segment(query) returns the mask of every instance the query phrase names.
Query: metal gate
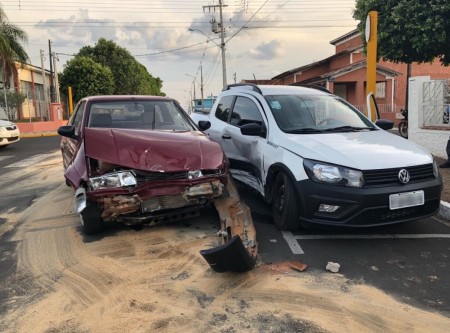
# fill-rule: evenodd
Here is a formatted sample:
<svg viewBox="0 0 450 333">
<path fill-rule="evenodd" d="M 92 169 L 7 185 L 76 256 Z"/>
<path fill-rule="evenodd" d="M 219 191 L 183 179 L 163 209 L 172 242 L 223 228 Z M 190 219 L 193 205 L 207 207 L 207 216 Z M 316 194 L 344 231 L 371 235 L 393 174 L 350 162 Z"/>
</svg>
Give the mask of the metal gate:
<svg viewBox="0 0 450 333">
<path fill-rule="evenodd" d="M 449 122 L 450 104 L 450 97 L 449 80 L 431 80 L 433 81 L 423 82 L 423 126 L 450 126 Z"/>
</svg>

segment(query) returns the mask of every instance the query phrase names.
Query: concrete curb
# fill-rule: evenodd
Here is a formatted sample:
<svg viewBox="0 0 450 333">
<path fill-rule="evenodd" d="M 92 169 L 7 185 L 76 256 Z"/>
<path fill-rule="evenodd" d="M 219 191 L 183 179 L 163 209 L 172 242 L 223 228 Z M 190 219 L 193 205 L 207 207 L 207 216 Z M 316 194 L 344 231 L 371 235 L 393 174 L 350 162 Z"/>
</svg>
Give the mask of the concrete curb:
<svg viewBox="0 0 450 333">
<path fill-rule="evenodd" d="M 445 219 L 450 220 L 450 203 L 444 201 L 440 201 L 440 209 L 438 213 L 438 215 Z"/>
<path fill-rule="evenodd" d="M 58 134 L 55 130 L 53 133 L 53 131 L 51 132 L 39 132 L 33 133 L 35 132 L 27 133 L 22 133 L 20 134 L 20 138 L 30 138 L 43 137 L 58 136 Z"/>
</svg>

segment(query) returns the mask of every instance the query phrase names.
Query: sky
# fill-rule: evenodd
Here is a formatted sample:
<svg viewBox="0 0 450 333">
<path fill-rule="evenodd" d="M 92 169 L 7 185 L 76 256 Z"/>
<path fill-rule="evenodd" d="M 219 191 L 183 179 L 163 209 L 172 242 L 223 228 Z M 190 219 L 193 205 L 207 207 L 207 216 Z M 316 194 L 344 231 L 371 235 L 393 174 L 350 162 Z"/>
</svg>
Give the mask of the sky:
<svg viewBox="0 0 450 333">
<path fill-rule="evenodd" d="M 147 0 L 39 0 L 9 0 L 0 2 L 10 22 L 20 27 L 28 33 L 28 43 L 24 45 L 32 65 L 41 66 L 40 49 L 44 50 L 46 55 L 45 66 L 49 70 L 49 39 L 53 50 L 58 56 L 57 68 L 60 73 L 64 68 L 64 64 L 84 46 L 94 46 L 100 37 L 113 41 L 118 45 L 127 49 L 138 61 L 144 65 L 152 76 L 160 78 L 163 82 L 162 90 L 167 96 L 177 99 L 184 108 L 188 109 L 195 90 L 195 97 L 200 98 L 200 87 L 203 82 L 204 97 L 219 94 L 223 86 L 222 58 L 220 33 L 212 32 L 212 21 L 220 22 L 219 0 L 165 0 L 161 1 Z M 334 47 L 328 42 L 356 28 L 357 22 L 351 17 L 355 6 L 355 0 L 223 0 L 222 4 L 225 48 L 226 78 L 228 84 L 247 79 L 269 79 L 283 72 L 326 58 L 334 53 Z"/>
</svg>

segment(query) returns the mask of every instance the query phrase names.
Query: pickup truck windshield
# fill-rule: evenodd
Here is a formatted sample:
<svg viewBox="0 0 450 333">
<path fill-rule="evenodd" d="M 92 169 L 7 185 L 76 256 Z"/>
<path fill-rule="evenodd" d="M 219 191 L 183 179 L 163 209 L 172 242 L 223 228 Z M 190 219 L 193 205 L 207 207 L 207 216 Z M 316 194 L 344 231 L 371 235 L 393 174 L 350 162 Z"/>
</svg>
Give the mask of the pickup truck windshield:
<svg viewBox="0 0 450 333">
<path fill-rule="evenodd" d="M 319 96 L 315 95 L 271 95 L 265 97 L 270 107 L 276 121 L 281 130 L 287 133 L 308 134 L 337 132 L 361 130 L 375 130 L 376 128 L 363 114 L 340 99 L 332 96 L 324 95 Z"/>
</svg>

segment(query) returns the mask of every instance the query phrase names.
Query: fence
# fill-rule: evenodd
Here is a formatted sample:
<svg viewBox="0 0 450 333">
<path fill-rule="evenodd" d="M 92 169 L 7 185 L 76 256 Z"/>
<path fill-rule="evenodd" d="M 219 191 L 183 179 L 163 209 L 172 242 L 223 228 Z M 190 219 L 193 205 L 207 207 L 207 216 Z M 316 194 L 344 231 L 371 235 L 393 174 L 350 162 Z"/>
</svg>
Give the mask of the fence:
<svg viewBox="0 0 450 333">
<path fill-rule="evenodd" d="M 423 83 L 423 97 L 422 101 L 423 109 L 423 117 L 422 126 L 450 126 L 449 122 L 450 104 L 450 97 L 449 80 L 432 80 Z"/>
</svg>

